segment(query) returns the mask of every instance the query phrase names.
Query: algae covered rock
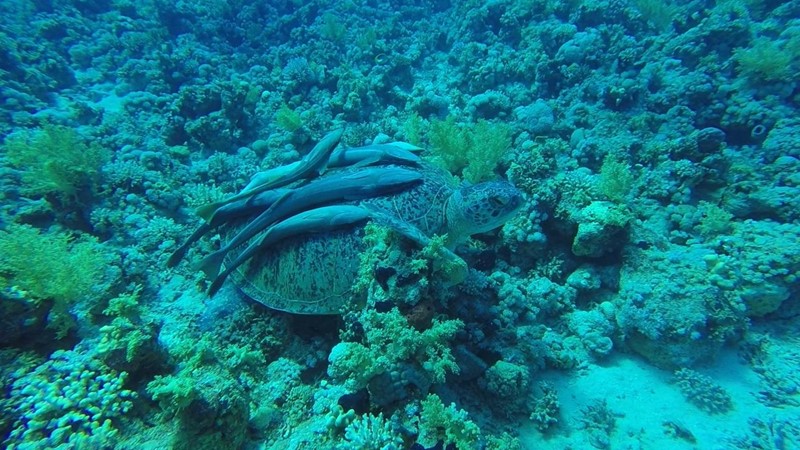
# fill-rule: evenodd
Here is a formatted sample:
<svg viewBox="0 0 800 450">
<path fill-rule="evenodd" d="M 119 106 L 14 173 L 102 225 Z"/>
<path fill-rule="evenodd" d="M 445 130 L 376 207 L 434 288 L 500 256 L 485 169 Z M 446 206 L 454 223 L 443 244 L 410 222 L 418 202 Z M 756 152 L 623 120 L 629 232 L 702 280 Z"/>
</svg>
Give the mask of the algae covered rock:
<svg viewBox="0 0 800 450">
<path fill-rule="evenodd" d="M 577 232 L 572 243 L 572 252 L 577 256 L 599 257 L 618 250 L 624 242 L 623 236 L 629 216 L 625 208 L 610 202 L 600 201 L 594 201 L 579 211 L 574 217 L 578 224 Z"/>
<path fill-rule="evenodd" d="M 670 368 L 689 367 L 701 362 L 710 362 L 725 344 L 740 335 L 747 327 L 745 308 L 739 299 L 712 283 L 703 258 L 711 254 L 710 250 L 699 246 L 693 247 L 674 246 L 664 250 L 626 247 L 626 261 L 620 273 L 620 295 L 616 302 L 616 320 L 628 348 L 643 357 L 656 366 Z"/>
<path fill-rule="evenodd" d="M 519 365 L 501 360 L 497 362 L 487 370 L 482 380 L 482 383 L 490 393 L 504 399 L 521 398 L 525 397 L 530 386 L 530 378 L 527 368 Z"/>
</svg>

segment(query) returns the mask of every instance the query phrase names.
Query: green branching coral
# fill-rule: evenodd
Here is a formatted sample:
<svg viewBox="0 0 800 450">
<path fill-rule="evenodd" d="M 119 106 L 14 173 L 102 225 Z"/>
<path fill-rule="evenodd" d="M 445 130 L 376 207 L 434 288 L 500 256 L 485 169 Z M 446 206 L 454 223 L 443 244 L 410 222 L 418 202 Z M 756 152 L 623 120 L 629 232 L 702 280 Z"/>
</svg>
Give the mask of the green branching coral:
<svg viewBox="0 0 800 450">
<path fill-rule="evenodd" d="M 442 121 L 434 121 L 431 125 L 428 135 L 432 148 L 434 162 L 438 163 L 455 175 L 463 176 L 468 182 L 475 183 L 492 179 L 494 169 L 511 146 L 511 128 L 506 124 L 483 121 L 463 126 L 457 124 L 453 115 Z"/>
<path fill-rule="evenodd" d="M 658 1 L 654 0 L 634 0 L 633 3 L 642 15 L 644 19 L 654 25 L 657 29 L 665 31 L 669 28 L 679 9 L 677 6 L 669 2 Z"/>
<path fill-rule="evenodd" d="M 443 383 L 447 372 L 458 373 L 459 369 L 447 343 L 464 327 L 460 320 L 434 321 L 431 327 L 423 331 L 416 330 L 396 308 L 383 314 L 370 308 L 362 312 L 359 319 L 364 329 L 364 338 L 362 342 L 342 342 L 334 346 L 329 357 L 330 365 L 328 371 L 331 376 L 337 379 L 349 381 L 354 389 L 362 388 L 374 377 L 397 367 L 403 362 L 415 362 L 434 383 Z"/>
<path fill-rule="evenodd" d="M 619 203 L 623 202 L 629 193 L 633 182 L 633 178 L 631 174 L 631 167 L 614 155 L 609 154 L 605 158 L 600 170 L 599 189 L 608 199 Z"/>
<path fill-rule="evenodd" d="M 413 112 L 408 115 L 401 128 L 404 136 L 405 141 L 415 145 L 419 145 L 422 144 L 423 120 L 416 112 Z"/>
<path fill-rule="evenodd" d="M 454 444 L 459 449 L 477 449 L 480 436 L 480 429 L 475 423 L 468 419 L 468 415 L 466 411 L 457 408 L 454 403 L 445 407 L 440 398 L 434 394 L 430 394 L 421 403 L 422 408 L 420 421 L 419 442 L 427 447 L 436 445 L 437 442 L 442 441 L 446 444 Z"/>
<path fill-rule="evenodd" d="M 391 423 L 385 420 L 382 413 L 377 416 L 367 414 L 360 417 L 349 424 L 345 430 L 345 436 L 346 444 L 342 444 L 339 448 L 343 450 L 371 450 L 375 449 L 386 450 L 397 450 L 402 448 L 402 440 L 400 436 L 392 430 Z"/>
<path fill-rule="evenodd" d="M 22 193 L 28 195 L 54 195 L 61 200 L 75 200 L 82 190 L 92 188 L 98 179 L 101 167 L 110 156 L 107 151 L 95 143 L 87 144 L 75 130 L 67 127 L 48 125 L 42 129 L 17 133 L 8 138 L 3 146 L 8 162 L 22 171 Z"/>
<path fill-rule="evenodd" d="M 276 123 L 282 128 L 291 133 L 295 132 L 303 126 L 303 122 L 302 118 L 298 112 L 290 108 L 284 103 L 276 113 L 275 118 Z"/>
<path fill-rule="evenodd" d="M 110 323 L 100 328 L 101 339 L 97 347 L 98 352 L 109 367 L 118 370 L 123 370 L 135 377 L 143 369 L 152 369 L 161 365 L 166 357 L 157 342 L 158 327 L 153 323 L 144 321 L 140 314 L 138 300 L 142 285 L 136 285 L 131 292 L 124 293 L 110 300 L 108 306 L 102 313 L 114 319 Z"/>
<path fill-rule="evenodd" d="M 727 233 L 731 231 L 733 215 L 719 206 L 712 203 L 701 201 L 698 206 L 699 211 L 701 215 L 700 221 L 697 228 L 701 235 L 708 238 Z"/>
<path fill-rule="evenodd" d="M 96 292 L 101 292 L 107 288 L 106 267 L 110 259 L 94 238 L 86 237 L 76 240 L 66 233 L 43 233 L 30 226 L 13 224 L 0 232 L 0 288 L 19 290 L 24 297 L 38 304 L 42 302 L 52 302 L 52 308 L 48 317 L 48 326 L 55 329 L 59 337 L 64 337 L 73 325 L 73 321 L 68 311 L 71 304 Z"/>
<path fill-rule="evenodd" d="M 229 347 L 219 351 L 209 336 L 198 340 L 181 341 L 171 350 L 175 359 L 183 362 L 176 373 L 164 376 L 157 376 L 147 384 L 146 390 L 150 397 L 159 404 L 163 411 L 162 420 L 169 421 L 176 418 L 180 426 L 176 449 L 196 448 L 235 449 L 241 448 L 246 432 L 250 415 L 250 398 L 244 387 L 246 382 L 252 386 L 256 384 L 247 372 L 235 369 L 251 357 L 246 350 L 237 357 Z M 262 357 L 257 363 L 262 369 L 265 363 Z M 287 399 L 287 406 L 291 405 L 291 399 Z"/>
<path fill-rule="evenodd" d="M 737 72 L 755 81 L 791 81 L 800 67 L 798 60 L 800 53 L 800 36 L 796 36 L 788 41 L 783 42 L 764 37 L 755 39 L 750 47 L 734 49 L 733 58 L 737 65 Z"/>
</svg>

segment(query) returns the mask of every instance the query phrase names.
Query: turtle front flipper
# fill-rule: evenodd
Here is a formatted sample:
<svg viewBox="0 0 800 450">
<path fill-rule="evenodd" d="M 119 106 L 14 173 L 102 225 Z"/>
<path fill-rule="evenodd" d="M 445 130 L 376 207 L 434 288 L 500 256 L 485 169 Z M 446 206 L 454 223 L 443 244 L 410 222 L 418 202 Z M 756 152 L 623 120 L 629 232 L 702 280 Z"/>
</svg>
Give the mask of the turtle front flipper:
<svg viewBox="0 0 800 450">
<path fill-rule="evenodd" d="M 376 223 L 383 226 L 416 243 L 422 248 L 429 249 L 434 271 L 441 274 L 447 286 L 457 285 L 465 279 L 468 271 L 468 266 L 464 260 L 445 245 L 447 241 L 447 235 L 432 238 L 427 236 L 422 230 L 410 223 L 402 220 L 372 205 L 364 204 L 363 207 L 369 210 L 371 219 Z"/>
</svg>

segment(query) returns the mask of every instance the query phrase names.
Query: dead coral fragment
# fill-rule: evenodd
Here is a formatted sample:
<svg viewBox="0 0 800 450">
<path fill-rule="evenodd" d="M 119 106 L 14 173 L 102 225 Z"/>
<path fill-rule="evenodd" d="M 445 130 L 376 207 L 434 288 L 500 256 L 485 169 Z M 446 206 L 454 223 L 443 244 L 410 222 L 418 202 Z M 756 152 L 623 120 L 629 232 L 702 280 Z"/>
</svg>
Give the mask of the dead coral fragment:
<svg viewBox="0 0 800 450">
<path fill-rule="evenodd" d="M 733 408 L 733 404 L 730 396 L 722 387 L 715 383 L 711 378 L 690 369 L 686 368 L 675 371 L 674 375 L 676 383 L 685 397 L 689 401 L 702 410 L 710 414 L 714 414 L 725 413 Z"/>
<path fill-rule="evenodd" d="M 535 424 L 540 431 L 545 431 L 557 424 L 560 413 L 560 404 L 556 390 L 552 383 L 545 382 L 539 382 L 539 388 L 543 393 L 536 401 L 533 412 L 531 413 L 530 418 Z"/>
</svg>

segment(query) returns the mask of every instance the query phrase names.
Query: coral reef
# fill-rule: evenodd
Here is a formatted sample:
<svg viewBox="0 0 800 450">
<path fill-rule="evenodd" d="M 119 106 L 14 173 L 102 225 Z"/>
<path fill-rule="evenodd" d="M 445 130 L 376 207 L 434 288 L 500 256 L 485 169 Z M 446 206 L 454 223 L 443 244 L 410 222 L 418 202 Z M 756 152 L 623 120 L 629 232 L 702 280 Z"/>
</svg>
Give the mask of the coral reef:
<svg viewBox="0 0 800 450">
<path fill-rule="evenodd" d="M 137 394 L 123 387 L 127 374 L 112 371 L 98 361 L 74 351 L 55 351 L 46 362 L 25 373 L 12 374 L 14 380 L 11 386 L 11 400 L 16 416 L 7 443 L 10 449 L 26 448 L 109 447 L 119 442 L 118 426 L 132 407 Z"/>
<path fill-rule="evenodd" d="M 172 2 L 163 0 L 37 1 L 0 1 L 0 201 L 0 423 L 2 448 L 450 448 L 467 449 L 669 447 L 793 448 L 798 446 L 800 278 L 800 131 L 799 108 L 800 2 L 710 2 L 503 0 L 488 2 L 320 2 Z M 342 316 L 297 316 L 265 308 L 240 293 L 235 279 L 210 298 L 203 296 L 209 282 L 195 268 L 199 260 L 218 249 L 226 234 L 212 228 L 175 268 L 165 262 L 200 224 L 194 209 L 242 190 L 256 173 L 302 161 L 321 135 L 343 127 L 342 148 L 408 142 L 422 162 L 438 165 L 466 188 L 486 180 L 509 180 L 522 192 L 524 205 L 502 228 L 470 236 L 428 236 L 424 246 L 379 223 L 366 225 L 358 275 L 353 303 Z M 680 394 L 697 406 L 650 404 Z M 636 377 L 613 378 L 619 368 L 638 371 Z M 592 390 L 578 390 L 588 376 Z"/>
</svg>

